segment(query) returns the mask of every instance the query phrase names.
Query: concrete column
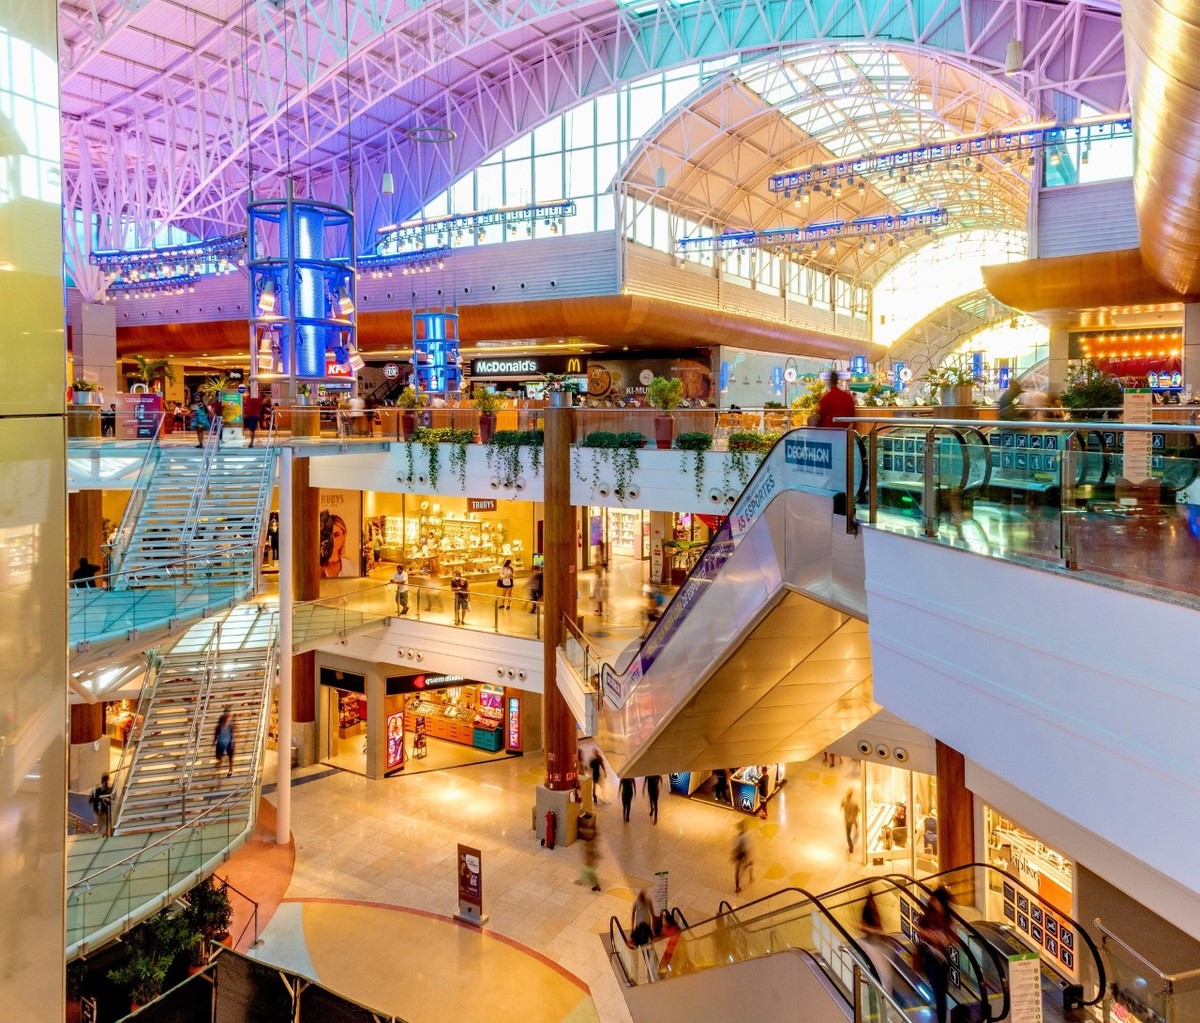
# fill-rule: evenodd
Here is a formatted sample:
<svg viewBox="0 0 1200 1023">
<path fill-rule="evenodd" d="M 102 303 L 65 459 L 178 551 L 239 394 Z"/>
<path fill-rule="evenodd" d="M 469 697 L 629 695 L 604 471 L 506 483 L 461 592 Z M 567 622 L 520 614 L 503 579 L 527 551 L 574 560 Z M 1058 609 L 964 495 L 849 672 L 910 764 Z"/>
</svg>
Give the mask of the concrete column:
<svg viewBox="0 0 1200 1023">
<path fill-rule="evenodd" d="M 974 821 L 972 793 L 965 787 L 965 758 L 961 753 L 938 740 L 936 746 L 936 757 L 938 809 L 938 870 L 942 871 L 974 862 Z"/>
<path fill-rule="evenodd" d="M 103 390 L 105 403 L 114 402 L 118 389 L 116 334 L 116 305 L 90 303 L 84 302 L 79 308 L 79 321 L 72 323 L 72 338 L 74 379 L 89 377 L 98 381 Z"/>
<path fill-rule="evenodd" d="M 562 637 L 562 616 L 577 617 L 576 516 L 570 501 L 570 454 L 572 414 L 568 408 L 546 408 L 544 412 L 545 440 L 543 473 L 545 486 L 544 521 L 544 658 L 543 733 L 546 758 L 546 780 L 537 793 L 537 827 L 544 831 L 545 812 L 552 811 L 557 815 L 556 840 L 564 845 L 575 839 L 578 805 L 573 800 L 577 762 L 575 721 L 556 683 L 556 652 Z"/>
<path fill-rule="evenodd" d="M 1052 396 L 1056 396 L 1064 389 L 1067 375 L 1067 366 L 1069 358 L 1069 332 L 1067 328 L 1051 327 L 1049 335 L 1048 374 L 1049 379 L 1048 390 Z"/>
<path fill-rule="evenodd" d="M 293 596 L 296 601 L 312 600 L 320 597 L 319 559 L 316 555 L 319 527 L 318 491 L 310 486 L 310 459 L 297 457 L 294 462 L 291 491 L 292 515 L 290 543 L 293 554 Z M 299 765 L 306 766 L 318 760 L 315 653 L 311 651 L 292 657 L 292 698 L 291 707 L 294 735 L 299 751 Z"/>
<path fill-rule="evenodd" d="M 92 564 L 103 565 L 101 545 L 105 539 L 102 530 L 102 492 L 97 490 L 87 490 L 68 494 L 68 528 L 69 548 L 68 565 L 77 566 L 81 557 L 86 557 Z"/>
<path fill-rule="evenodd" d="M 1193 394 L 1200 394 L 1200 304 L 1185 304 L 1183 312 L 1183 340 L 1182 371 L 1185 390 L 1190 388 Z"/>
</svg>

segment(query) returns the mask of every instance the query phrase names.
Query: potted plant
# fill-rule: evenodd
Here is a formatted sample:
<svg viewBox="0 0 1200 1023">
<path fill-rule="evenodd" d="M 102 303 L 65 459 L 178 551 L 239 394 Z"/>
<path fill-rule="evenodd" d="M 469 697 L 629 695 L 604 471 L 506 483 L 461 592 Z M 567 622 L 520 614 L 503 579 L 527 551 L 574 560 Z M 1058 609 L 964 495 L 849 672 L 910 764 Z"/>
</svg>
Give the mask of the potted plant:
<svg viewBox="0 0 1200 1023">
<path fill-rule="evenodd" d="M 807 380 L 807 389 L 805 393 L 801 394 L 791 402 L 792 420 L 795 425 L 805 426 L 811 417 L 817 413 L 821 399 L 825 390 L 824 385 L 820 377 L 815 376 Z"/>
<path fill-rule="evenodd" d="M 310 405 L 312 392 L 310 384 L 304 382 L 297 384 L 296 397 L 296 404 L 302 406 Z M 201 390 L 203 394 L 203 384 Z"/>
<path fill-rule="evenodd" d="M 396 400 L 396 406 L 401 409 L 400 421 L 401 431 L 401 439 L 408 440 L 416 427 L 416 410 L 422 406 L 427 397 L 423 395 L 419 395 L 411 384 L 402 389 Z"/>
<path fill-rule="evenodd" d="M 144 385 L 149 389 L 161 392 L 163 382 L 175 383 L 176 379 L 171 361 L 164 359 L 152 359 L 136 354 L 133 358 L 137 365 L 137 369 L 135 373 L 136 382 Z M 159 386 L 155 387 L 156 382 Z"/>
<path fill-rule="evenodd" d="M 701 431 L 680 433 L 675 441 L 676 447 L 682 450 L 694 452 L 692 468 L 695 492 L 698 499 L 702 497 L 704 474 L 704 453 L 712 447 L 713 439 L 711 434 Z M 680 471 L 686 475 L 688 466 L 686 459 L 681 459 Z"/>
<path fill-rule="evenodd" d="M 938 403 L 943 406 L 968 406 L 972 404 L 972 392 L 976 380 L 971 364 L 965 356 L 957 356 L 936 367 L 931 366 L 918 379 L 927 384 L 931 391 L 936 392 Z"/>
<path fill-rule="evenodd" d="M 479 428 L 480 442 L 486 444 L 490 441 L 495 430 L 496 411 L 502 406 L 502 399 L 493 391 L 484 387 L 477 387 L 473 396 L 473 405 L 479 413 Z"/>
<path fill-rule="evenodd" d="M 229 930 L 234 915 L 226 884 L 216 884 L 210 875 L 191 889 L 187 895 L 189 923 L 194 926 L 201 936 L 205 949 L 212 941 L 222 941 L 228 938 Z"/>
<path fill-rule="evenodd" d="M 664 414 L 656 416 L 654 420 L 656 446 L 661 449 L 670 448 L 673 442 L 675 421 L 670 412 L 680 406 L 683 396 L 683 382 L 677 378 L 671 378 L 654 376 L 647 388 L 647 402 Z"/>
<path fill-rule="evenodd" d="M 549 397 L 549 403 L 551 407 L 570 407 L 573 403 L 573 391 L 567 387 L 567 376 L 558 374 L 546 373 L 544 377 L 547 393 Z"/>
<path fill-rule="evenodd" d="M 96 382 L 83 379 L 77 379 L 72 383 L 73 401 L 74 405 L 92 405 L 100 403 L 99 386 Z"/>
<path fill-rule="evenodd" d="M 1060 404 L 1069 411 L 1070 418 L 1081 420 L 1096 418 L 1105 419 L 1114 414 L 1105 410 L 1120 407 L 1123 401 L 1123 389 L 1117 377 L 1103 370 L 1090 360 L 1068 363 L 1066 385 L 1059 397 Z"/>
<path fill-rule="evenodd" d="M 123 940 L 127 950 L 127 957 L 121 965 L 109 971 L 108 976 L 113 982 L 128 989 L 132 1012 L 154 1000 L 161 994 L 167 973 L 178 954 L 182 951 L 181 940 L 188 929 L 178 918 L 182 915 L 165 910 L 130 930 Z"/>
<path fill-rule="evenodd" d="M 662 547 L 672 553 L 672 565 L 670 571 L 670 578 L 672 585 L 680 586 L 685 582 L 687 575 L 699 554 L 707 545 L 705 541 L 693 540 L 679 540 L 673 539 L 663 542 Z"/>
</svg>

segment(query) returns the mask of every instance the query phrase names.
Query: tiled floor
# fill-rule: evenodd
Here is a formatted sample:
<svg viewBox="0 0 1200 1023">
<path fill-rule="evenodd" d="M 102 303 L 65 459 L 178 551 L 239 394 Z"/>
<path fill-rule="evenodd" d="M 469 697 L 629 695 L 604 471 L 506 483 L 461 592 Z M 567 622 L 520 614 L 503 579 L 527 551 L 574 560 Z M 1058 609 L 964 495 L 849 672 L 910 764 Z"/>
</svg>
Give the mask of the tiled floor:
<svg viewBox="0 0 1200 1023">
<path fill-rule="evenodd" d="M 626 927 L 635 891 L 651 885 L 656 871 L 669 870 L 669 899 L 694 922 L 712 914 L 721 899 L 734 899 L 729 851 L 739 815 L 727 809 L 664 795 L 657 827 L 651 823 L 641 790 L 631 824 L 622 825 L 611 778 L 600 810 L 600 894 L 577 885 L 580 847 L 542 849 L 532 828 L 533 793 L 543 774 L 542 758 L 530 756 L 376 782 L 324 768 L 293 788 L 294 867 L 283 849 L 270 865 L 270 846 L 235 856 L 228 868 L 236 886 L 254 897 L 261 888 L 264 945 L 251 954 L 312 976 L 358 1001 L 420 1023 L 447 1018 L 495 1018 L 498 990 L 462 978 L 486 976 L 502 962 L 502 975 L 522 990 L 549 986 L 557 994 L 524 1006 L 523 1020 L 628 1020 L 624 1000 L 598 938 L 615 914 Z M 846 859 L 838 801 L 857 770 L 856 762 L 829 769 L 819 761 L 790 767 L 788 783 L 771 803 L 771 821 L 751 820 L 757 872 L 739 899 L 747 902 L 789 884 L 821 891 L 862 874 L 861 866 Z M 456 910 L 456 845 L 460 842 L 483 850 L 484 937 L 446 921 Z M 453 946 L 456 968 L 441 967 L 412 952 L 427 940 Z M 572 1000 L 573 977 L 587 987 L 591 1000 Z M 275 911 L 281 876 L 290 871 L 284 901 Z M 259 856 L 258 866 L 241 873 L 243 855 Z M 399 963 L 405 963 L 410 985 L 395 983 Z M 546 960 L 560 967 L 551 983 Z"/>
</svg>

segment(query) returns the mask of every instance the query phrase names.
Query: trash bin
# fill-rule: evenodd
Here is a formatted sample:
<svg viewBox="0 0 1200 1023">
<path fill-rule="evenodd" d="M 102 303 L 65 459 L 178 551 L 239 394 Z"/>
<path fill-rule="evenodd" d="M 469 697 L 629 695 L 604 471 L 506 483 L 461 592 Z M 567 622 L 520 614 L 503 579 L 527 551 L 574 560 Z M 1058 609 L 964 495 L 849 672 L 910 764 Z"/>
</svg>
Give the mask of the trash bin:
<svg viewBox="0 0 1200 1023">
<path fill-rule="evenodd" d="M 579 838 L 586 841 L 590 841 L 596 837 L 597 829 L 596 814 L 586 812 L 579 815 L 577 822 L 577 829 Z"/>
</svg>

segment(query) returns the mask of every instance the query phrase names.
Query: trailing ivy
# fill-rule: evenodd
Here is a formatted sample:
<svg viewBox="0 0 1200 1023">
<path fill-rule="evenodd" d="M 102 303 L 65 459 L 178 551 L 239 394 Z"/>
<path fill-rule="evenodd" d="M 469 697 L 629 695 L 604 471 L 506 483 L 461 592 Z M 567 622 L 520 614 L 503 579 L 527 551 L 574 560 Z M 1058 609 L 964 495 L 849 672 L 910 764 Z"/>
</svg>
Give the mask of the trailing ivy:
<svg viewBox="0 0 1200 1023">
<path fill-rule="evenodd" d="M 713 441 L 712 435 L 706 432 L 698 431 L 680 433 L 676 439 L 676 447 L 683 450 L 692 451 L 694 455 L 692 468 L 695 492 L 698 499 L 702 497 L 703 489 L 705 457 L 703 453 L 711 448 Z M 687 474 L 687 461 L 681 458 L 680 468 L 681 474 Z"/>
<path fill-rule="evenodd" d="M 450 453 L 450 468 L 458 475 L 461 489 L 465 492 L 467 446 L 474 439 L 474 431 L 470 429 L 457 429 L 449 427 L 417 427 L 408 442 L 409 475 L 407 481 L 411 486 L 413 469 L 412 443 L 420 443 L 425 450 L 429 474 L 428 479 L 431 490 L 437 490 L 440 474 L 440 444 L 447 443 L 452 445 Z"/>
<path fill-rule="evenodd" d="M 503 487 L 512 488 L 522 471 L 522 448 L 530 448 L 531 472 L 536 475 L 540 471 L 541 453 L 544 442 L 544 431 L 536 430 L 514 430 L 496 431 L 487 446 L 486 463 L 488 468 L 497 478 Z"/>
<path fill-rule="evenodd" d="M 591 479 L 593 490 L 598 490 L 600 486 L 600 469 L 602 462 L 611 465 L 615 475 L 614 494 L 622 504 L 634 475 L 641 466 L 636 452 L 647 443 L 644 435 L 637 431 L 615 433 L 611 431 L 593 431 L 584 438 L 581 446 L 591 448 Z"/>
</svg>

